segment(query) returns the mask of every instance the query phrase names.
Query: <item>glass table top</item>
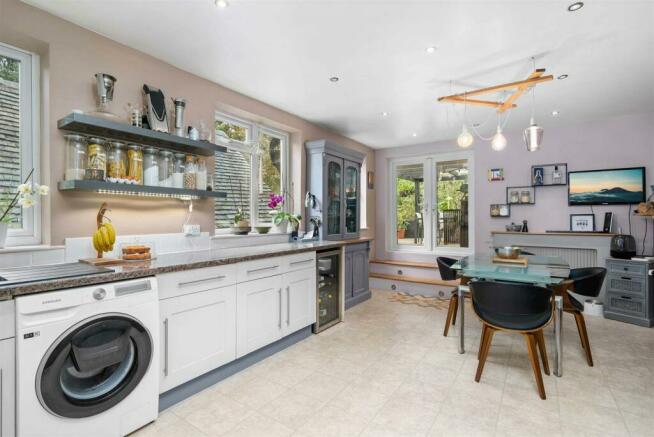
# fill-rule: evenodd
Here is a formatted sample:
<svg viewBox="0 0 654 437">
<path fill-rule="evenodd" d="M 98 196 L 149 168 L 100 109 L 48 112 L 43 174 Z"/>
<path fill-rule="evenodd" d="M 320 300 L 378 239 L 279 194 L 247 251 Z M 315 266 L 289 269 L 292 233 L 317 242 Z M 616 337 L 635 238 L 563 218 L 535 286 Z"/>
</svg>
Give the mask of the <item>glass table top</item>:
<svg viewBox="0 0 654 437">
<path fill-rule="evenodd" d="M 476 278 L 549 285 L 552 284 L 558 284 L 568 277 L 570 269 L 569 264 L 563 259 L 559 257 L 537 256 L 526 256 L 529 262 L 527 266 L 499 263 L 493 263 L 490 255 L 475 254 L 471 256 L 465 257 L 460 260 L 452 266 L 452 269 L 459 271 L 461 275 L 470 278 Z"/>
</svg>

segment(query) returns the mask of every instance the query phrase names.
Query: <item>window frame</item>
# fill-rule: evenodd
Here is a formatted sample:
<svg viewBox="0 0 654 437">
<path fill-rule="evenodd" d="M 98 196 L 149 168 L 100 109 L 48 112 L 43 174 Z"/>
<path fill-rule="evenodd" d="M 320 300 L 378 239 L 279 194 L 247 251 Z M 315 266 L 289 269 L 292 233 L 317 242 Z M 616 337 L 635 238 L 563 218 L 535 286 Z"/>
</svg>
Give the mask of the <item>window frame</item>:
<svg viewBox="0 0 654 437">
<path fill-rule="evenodd" d="M 466 256 L 474 253 L 475 243 L 475 214 L 474 210 L 475 206 L 474 154 L 468 150 L 460 152 L 448 152 L 402 158 L 389 158 L 388 163 L 388 203 L 390 211 L 390 219 L 386 223 L 386 250 L 394 252 L 452 256 Z M 438 202 L 435 186 L 436 169 L 437 163 L 458 160 L 468 160 L 468 247 L 448 247 L 438 246 L 436 240 L 437 236 L 436 227 L 436 206 Z M 425 246 L 420 247 L 398 245 L 396 233 L 397 225 L 397 191 L 396 187 L 397 169 L 399 165 L 411 164 L 422 163 L 425 178 L 424 187 L 424 214 L 430 218 L 423 222 Z"/>
<path fill-rule="evenodd" d="M 19 74 L 19 121 L 20 125 L 19 132 L 21 169 L 20 182 L 21 184 L 33 168 L 32 182 L 41 182 L 39 137 L 40 115 L 39 109 L 40 93 L 40 63 L 38 55 L 0 42 L 0 55 L 20 61 Z M 33 207 L 21 210 L 22 226 L 18 229 L 8 229 L 6 247 L 13 246 L 36 245 L 42 243 L 42 209 L 41 204 L 44 199 L 40 199 Z"/>
<path fill-rule="evenodd" d="M 281 156 L 281 175 L 280 180 L 282 192 L 286 194 L 287 198 L 290 191 L 289 159 L 290 153 L 290 134 L 282 130 L 263 124 L 258 123 L 223 112 L 216 111 L 214 117 L 214 126 L 216 121 L 220 121 L 242 127 L 246 130 L 246 141 L 230 140 L 230 144 L 227 148 L 233 150 L 250 154 L 251 158 L 250 173 L 250 197 L 249 201 L 250 211 L 250 221 L 253 228 L 260 225 L 272 224 L 270 222 L 259 222 L 259 207 L 258 203 L 259 187 L 259 171 L 261 161 L 254 145 L 255 138 L 258 144 L 259 135 L 266 134 L 282 139 Z M 231 233 L 230 228 L 215 228 L 214 235 L 222 235 Z M 284 211 L 288 212 L 290 207 L 288 200 L 284 206 Z"/>
</svg>

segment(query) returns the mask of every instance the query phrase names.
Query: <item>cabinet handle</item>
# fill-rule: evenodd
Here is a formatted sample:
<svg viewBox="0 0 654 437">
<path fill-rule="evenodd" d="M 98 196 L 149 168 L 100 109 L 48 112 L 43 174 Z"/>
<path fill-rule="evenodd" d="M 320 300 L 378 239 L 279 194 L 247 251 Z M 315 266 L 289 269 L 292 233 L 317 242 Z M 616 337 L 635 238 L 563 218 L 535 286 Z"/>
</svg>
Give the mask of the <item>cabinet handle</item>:
<svg viewBox="0 0 654 437">
<path fill-rule="evenodd" d="M 196 284 L 210 281 L 219 280 L 226 278 L 226 275 L 220 275 L 218 276 L 190 281 L 177 283 L 179 287 L 183 287 Z"/>
<path fill-rule="evenodd" d="M 168 376 L 168 327 L 169 323 L 168 322 L 168 318 L 167 318 L 165 319 L 164 320 L 164 371 L 164 376 Z"/>
<path fill-rule="evenodd" d="M 629 281 L 633 279 L 629 277 L 626 277 L 622 276 L 621 279 L 625 280 L 629 280 Z"/>
<path fill-rule="evenodd" d="M 280 288 L 278 289 L 279 301 L 279 317 L 278 328 L 281 329 L 282 327 L 282 288 Z"/>
<path fill-rule="evenodd" d="M 305 259 L 307 260 L 295 261 L 290 263 L 291 266 L 305 263 L 313 261 L 312 259 Z"/>
<path fill-rule="evenodd" d="M 249 274 L 262 271 L 273 269 L 277 269 L 279 266 L 280 265 L 275 265 L 273 266 L 269 266 L 255 269 L 247 270 L 247 274 Z"/>
<path fill-rule="evenodd" d="M 621 296 L 621 298 L 626 300 L 630 300 L 633 299 L 629 296 Z"/>
<path fill-rule="evenodd" d="M 291 306 L 290 305 L 290 286 L 288 286 L 286 287 L 287 295 L 287 317 L 286 322 L 287 326 L 290 325 L 290 310 Z"/>
</svg>

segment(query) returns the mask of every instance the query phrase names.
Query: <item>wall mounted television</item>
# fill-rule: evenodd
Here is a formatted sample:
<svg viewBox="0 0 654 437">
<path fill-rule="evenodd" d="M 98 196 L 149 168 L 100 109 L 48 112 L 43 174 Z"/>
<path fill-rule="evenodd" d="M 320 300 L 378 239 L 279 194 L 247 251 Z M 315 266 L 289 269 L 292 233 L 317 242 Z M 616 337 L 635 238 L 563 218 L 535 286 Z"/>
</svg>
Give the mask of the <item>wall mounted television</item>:
<svg viewBox="0 0 654 437">
<path fill-rule="evenodd" d="M 632 168 L 625 168 L 568 172 L 568 202 L 570 206 L 581 205 L 604 205 L 637 204 L 645 201 L 646 184 L 645 167 L 636 167 Z"/>
</svg>

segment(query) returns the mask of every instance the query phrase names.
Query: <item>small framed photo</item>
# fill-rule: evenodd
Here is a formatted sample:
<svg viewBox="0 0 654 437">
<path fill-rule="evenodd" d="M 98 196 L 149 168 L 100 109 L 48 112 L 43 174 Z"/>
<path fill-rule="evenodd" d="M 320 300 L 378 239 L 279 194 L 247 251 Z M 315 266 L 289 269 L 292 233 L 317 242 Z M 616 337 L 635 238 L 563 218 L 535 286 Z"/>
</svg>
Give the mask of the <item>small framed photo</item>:
<svg viewBox="0 0 654 437">
<path fill-rule="evenodd" d="M 490 207 L 490 216 L 493 217 L 510 217 L 510 205 L 506 204 L 491 204 Z"/>
<path fill-rule="evenodd" d="M 532 167 L 532 185 L 535 186 L 539 186 L 544 185 L 544 177 L 545 173 L 543 167 Z"/>
<path fill-rule="evenodd" d="M 595 230 L 595 218 L 594 214 L 570 214 L 570 231 L 583 232 L 591 232 Z"/>
<path fill-rule="evenodd" d="M 494 169 L 489 169 L 488 172 L 488 180 L 491 181 L 503 181 L 504 179 L 504 175 L 503 168 L 496 168 Z"/>
</svg>

